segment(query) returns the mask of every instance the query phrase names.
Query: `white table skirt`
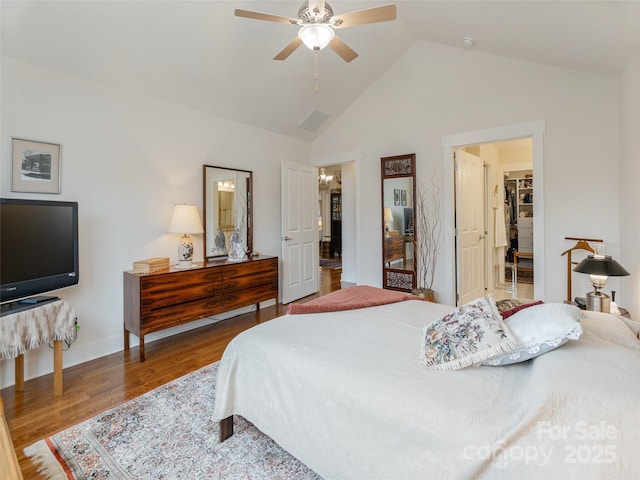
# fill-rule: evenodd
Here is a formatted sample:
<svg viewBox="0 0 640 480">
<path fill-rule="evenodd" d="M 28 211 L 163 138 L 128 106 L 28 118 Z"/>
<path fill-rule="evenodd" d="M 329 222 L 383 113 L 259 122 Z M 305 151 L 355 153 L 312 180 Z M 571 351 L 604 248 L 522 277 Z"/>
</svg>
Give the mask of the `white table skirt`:
<svg viewBox="0 0 640 480">
<path fill-rule="evenodd" d="M 40 347 L 43 343 L 51 343 L 57 340 L 69 341 L 74 338 L 75 321 L 77 317 L 75 308 L 64 300 L 59 300 L 27 310 L 4 316 L 0 318 L 0 360 L 15 358 L 23 354 L 28 350 Z"/>
</svg>

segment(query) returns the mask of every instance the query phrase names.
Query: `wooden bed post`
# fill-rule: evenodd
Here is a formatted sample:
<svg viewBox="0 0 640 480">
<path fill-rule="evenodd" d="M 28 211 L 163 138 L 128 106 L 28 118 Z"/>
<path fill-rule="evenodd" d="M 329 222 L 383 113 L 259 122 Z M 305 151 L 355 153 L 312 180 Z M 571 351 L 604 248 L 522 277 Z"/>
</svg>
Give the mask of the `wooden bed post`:
<svg viewBox="0 0 640 480">
<path fill-rule="evenodd" d="M 219 421 L 219 438 L 220 442 L 224 442 L 227 439 L 233 435 L 233 415 Z"/>
</svg>

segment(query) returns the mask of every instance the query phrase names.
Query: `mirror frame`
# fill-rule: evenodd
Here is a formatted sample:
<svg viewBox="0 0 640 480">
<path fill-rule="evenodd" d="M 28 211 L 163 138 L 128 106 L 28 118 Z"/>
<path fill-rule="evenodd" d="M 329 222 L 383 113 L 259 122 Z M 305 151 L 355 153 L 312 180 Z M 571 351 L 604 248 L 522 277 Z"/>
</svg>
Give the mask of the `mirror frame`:
<svg viewBox="0 0 640 480">
<path fill-rule="evenodd" d="M 235 173 L 240 172 L 248 174 L 247 182 L 246 211 L 246 219 L 247 231 L 246 242 L 247 254 L 252 253 L 253 239 L 253 208 L 252 204 L 253 190 L 252 182 L 253 176 L 252 171 L 204 164 L 203 167 L 203 202 L 204 236 L 204 257 L 206 260 L 211 259 L 218 259 L 228 257 L 228 253 L 216 255 L 209 254 L 212 249 L 213 245 L 209 245 L 209 233 L 214 236 L 210 238 L 215 238 L 215 233 L 219 225 L 209 225 L 210 223 L 207 214 L 212 208 L 215 212 L 216 199 L 209 198 L 209 191 L 207 187 L 207 172 L 213 169 Z"/>
<path fill-rule="evenodd" d="M 382 248 L 382 270 L 383 276 L 382 283 L 382 287 L 386 289 L 410 292 L 416 287 L 417 277 L 415 270 L 418 261 L 417 256 L 418 252 L 415 246 L 416 204 L 416 183 L 415 168 L 416 154 L 411 154 L 400 155 L 381 158 L 381 188 Z M 387 267 L 385 260 L 385 241 L 386 237 L 384 213 L 385 203 L 384 201 L 385 197 L 384 184 L 385 179 L 403 178 L 408 177 L 412 179 L 411 193 L 413 206 L 413 219 L 414 231 L 408 240 L 414 245 L 413 260 L 413 270 L 402 269 Z"/>
</svg>

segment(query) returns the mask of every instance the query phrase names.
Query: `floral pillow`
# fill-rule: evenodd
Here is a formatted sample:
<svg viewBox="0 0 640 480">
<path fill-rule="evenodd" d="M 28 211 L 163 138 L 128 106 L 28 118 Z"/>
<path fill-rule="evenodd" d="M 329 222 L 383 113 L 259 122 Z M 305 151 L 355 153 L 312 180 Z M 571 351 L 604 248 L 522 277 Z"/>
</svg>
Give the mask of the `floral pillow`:
<svg viewBox="0 0 640 480">
<path fill-rule="evenodd" d="M 562 345 L 572 339 L 578 339 L 582 333 L 582 328 L 579 322 L 582 317 L 582 313 L 578 307 L 568 304 L 551 303 L 534 305 L 515 313 L 504 321 L 518 342 L 518 346 L 509 352 L 481 362 L 481 365 L 501 366 L 525 361 L 548 352 Z"/>
<path fill-rule="evenodd" d="M 420 364 L 430 370 L 438 371 L 447 370 L 456 370 L 511 351 L 517 344 L 515 337 L 505 325 L 493 299 L 492 295 L 487 295 L 459 307 L 452 312 L 424 327 L 420 357 Z"/>
</svg>

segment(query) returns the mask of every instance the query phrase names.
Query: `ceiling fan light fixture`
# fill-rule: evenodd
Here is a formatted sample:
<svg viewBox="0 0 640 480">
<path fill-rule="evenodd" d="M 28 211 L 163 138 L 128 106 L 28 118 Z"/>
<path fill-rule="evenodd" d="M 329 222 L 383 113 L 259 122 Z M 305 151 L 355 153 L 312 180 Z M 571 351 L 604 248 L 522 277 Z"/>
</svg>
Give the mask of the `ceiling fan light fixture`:
<svg viewBox="0 0 640 480">
<path fill-rule="evenodd" d="M 298 33 L 298 36 L 307 47 L 312 50 L 323 50 L 331 41 L 334 38 L 335 34 L 334 30 L 329 25 L 321 24 L 311 24 L 302 26 Z"/>
</svg>

